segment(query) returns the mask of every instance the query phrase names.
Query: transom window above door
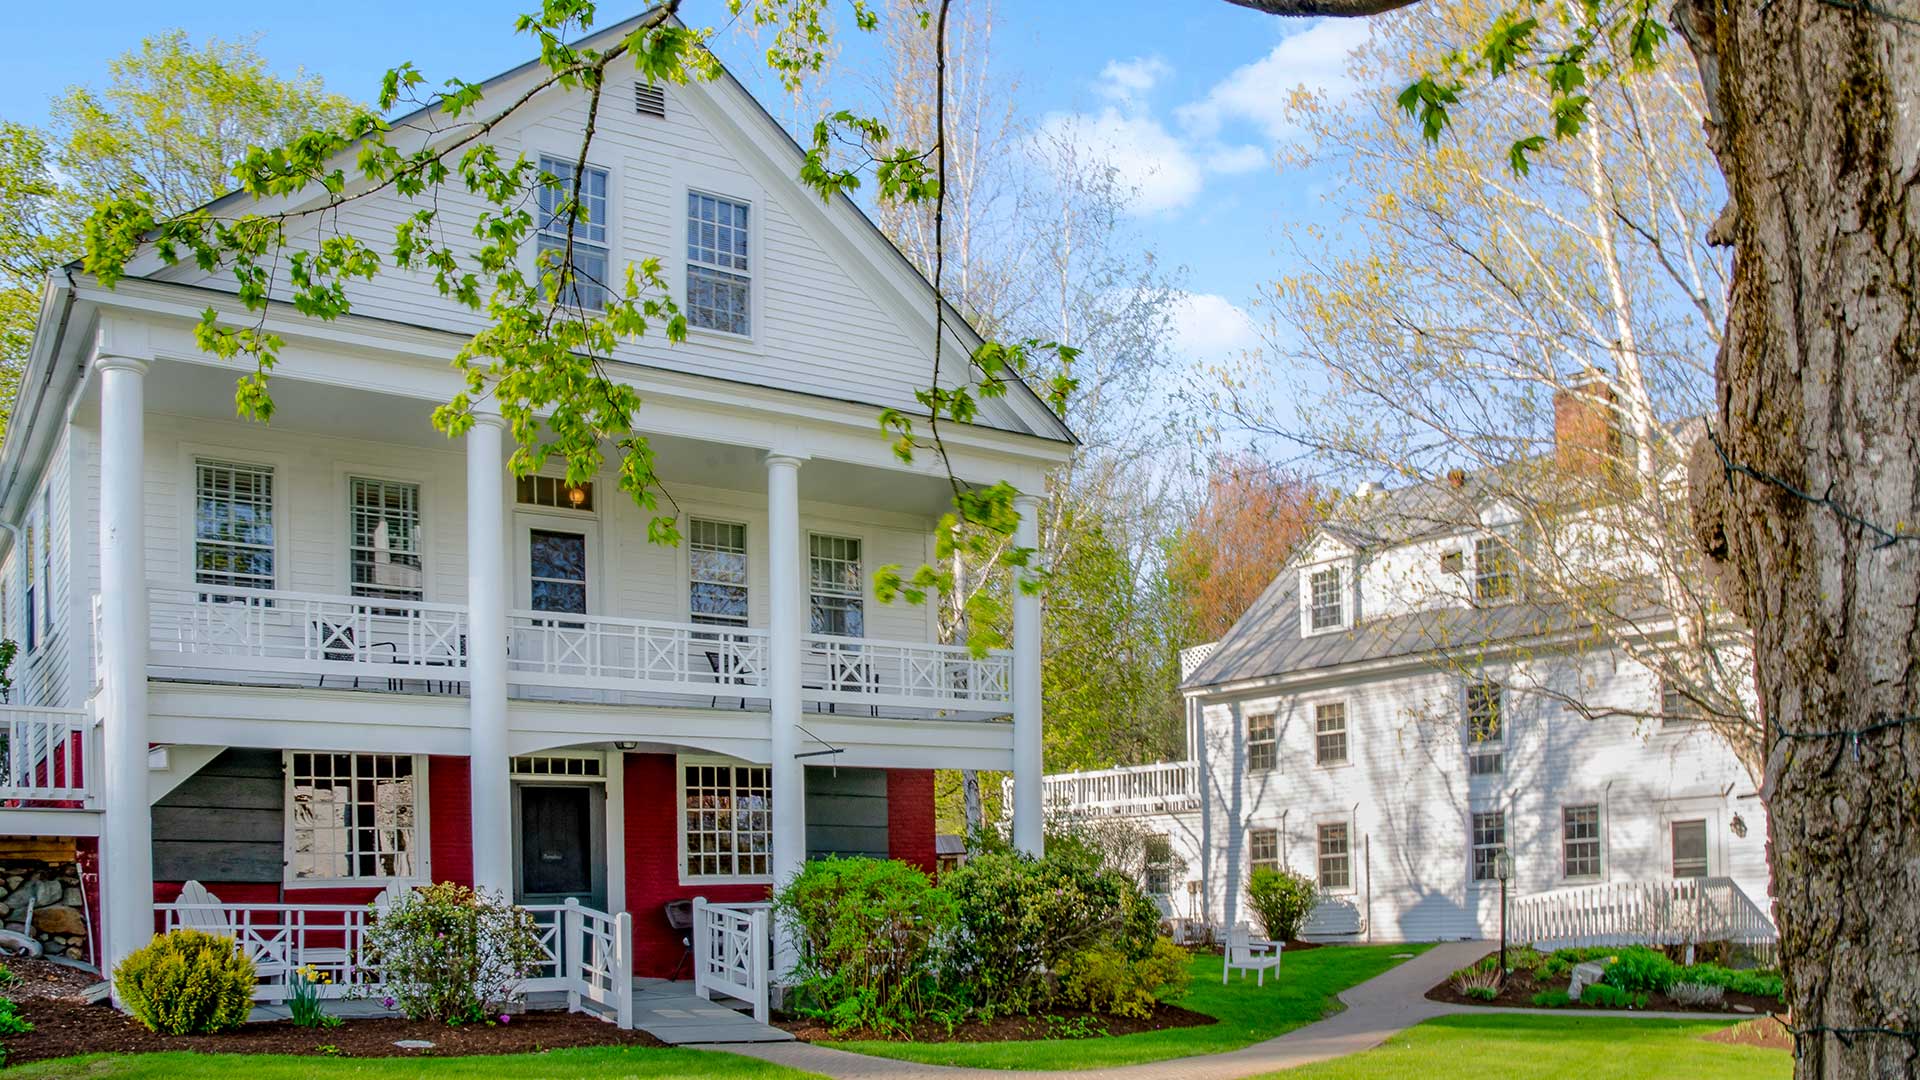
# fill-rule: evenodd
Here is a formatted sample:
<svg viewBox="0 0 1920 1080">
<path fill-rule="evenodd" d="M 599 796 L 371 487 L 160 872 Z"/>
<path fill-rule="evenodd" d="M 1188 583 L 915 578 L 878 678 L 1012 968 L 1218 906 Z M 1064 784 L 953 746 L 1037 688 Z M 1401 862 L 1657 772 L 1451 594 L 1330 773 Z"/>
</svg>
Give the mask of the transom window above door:
<svg viewBox="0 0 1920 1080">
<path fill-rule="evenodd" d="M 587 611 L 587 582 L 586 537 L 581 533 L 555 530 L 531 529 L 527 532 L 530 561 L 530 602 L 533 610 L 584 615 Z"/>
<path fill-rule="evenodd" d="M 272 467 L 202 459 L 195 462 L 196 509 L 195 518 L 195 579 L 198 584 L 265 589 L 275 588 L 275 538 L 274 471 Z"/>
<path fill-rule="evenodd" d="M 865 593 L 860 539 L 814 534 L 810 535 L 811 633 L 857 637 L 864 636 L 863 598 Z"/>
<path fill-rule="evenodd" d="M 749 618 L 749 590 L 745 524 L 690 518 L 688 536 L 691 621 L 700 624 L 745 627 Z"/>
<path fill-rule="evenodd" d="M 422 600 L 424 579 L 422 561 L 420 497 L 419 485 L 353 476 L 350 481 L 350 587 L 352 595 L 396 599 Z"/>
</svg>

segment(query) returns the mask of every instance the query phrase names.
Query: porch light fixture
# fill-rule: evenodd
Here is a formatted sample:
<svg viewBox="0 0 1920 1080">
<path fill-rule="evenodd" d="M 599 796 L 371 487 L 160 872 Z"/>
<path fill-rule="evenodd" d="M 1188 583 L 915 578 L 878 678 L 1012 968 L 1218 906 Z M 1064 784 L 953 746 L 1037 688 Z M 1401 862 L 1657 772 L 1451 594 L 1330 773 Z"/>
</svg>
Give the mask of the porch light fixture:
<svg viewBox="0 0 1920 1080">
<path fill-rule="evenodd" d="M 578 510 L 588 499 L 588 494 L 585 488 L 579 485 L 570 485 L 565 494 L 570 505 Z"/>
<path fill-rule="evenodd" d="M 620 740 L 615 743 L 617 749 L 624 751 L 630 751 L 636 749 L 638 745 L 638 741 L 628 740 Z"/>
<path fill-rule="evenodd" d="M 1494 866 L 1495 876 L 1500 885 L 1500 953 L 1499 970 L 1502 983 L 1508 970 L 1507 963 L 1507 939 L 1508 887 L 1513 875 L 1513 858 L 1504 848 L 1495 855 Z"/>
<path fill-rule="evenodd" d="M 1742 815 L 1735 813 L 1730 822 L 1730 829 L 1737 838 L 1745 838 L 1748 832 L 1748 827 Z"/>
</svg>

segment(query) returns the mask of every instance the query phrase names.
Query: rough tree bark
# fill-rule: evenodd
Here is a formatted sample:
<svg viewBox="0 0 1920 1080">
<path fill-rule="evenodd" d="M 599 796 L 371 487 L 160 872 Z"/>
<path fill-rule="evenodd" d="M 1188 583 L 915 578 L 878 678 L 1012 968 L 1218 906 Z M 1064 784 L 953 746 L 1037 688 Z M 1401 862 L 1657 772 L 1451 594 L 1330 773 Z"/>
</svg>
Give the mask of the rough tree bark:
<svg viewBox="0 0 1920 1080">
<path fill-rule="evenodd" d="M 1832 503 L 1797 497 L 1776 482 L 1729 469 L 1709 444 L 1695 463 L 1697 525 L 1755 633 L 1760 697 L 1770 745 L 1765 770 L 1774 894 L 1791 1010 L 1803 1036 L 1797 1077 L 1920 1076 L 1920 1041 L 1875 1031 L 1844 1037 L 1820 1029 L 1920 1028 L 1920 726 L 1893 722 L 1920 712 L 1920 290 L 1920 0 L 1777 0 L 1772 5 L 1681 1 L 1673 16 L 1696 53 L 1715 114 L 1708 135 L 1728 181 L 1731 205 L 1715 231 L 1735 249 L 1728 331 L 1717 362 L 1718 434 L 1728 458 Z M 1891 543 L 1847 514 L 1908 536 Z M 1803 733 L 1869 731 L 1863 736 L 1796 737 Z"/>
</svg>

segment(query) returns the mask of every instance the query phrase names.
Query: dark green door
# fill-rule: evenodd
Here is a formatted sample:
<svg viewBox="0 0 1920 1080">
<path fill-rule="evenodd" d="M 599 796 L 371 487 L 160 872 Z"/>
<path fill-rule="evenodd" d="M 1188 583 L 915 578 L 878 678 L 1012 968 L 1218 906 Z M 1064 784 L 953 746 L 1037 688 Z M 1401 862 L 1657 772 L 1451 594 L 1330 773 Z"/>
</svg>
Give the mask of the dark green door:
<svg viewBox="0 0 1920 1080">
<path fill-rule="evenodd" d="M 585 903 L 594 900 L 593 831 L 593 790 L 585 785 L 545 786 L 522 785 L 519 790 L 521 814 L 521 895 L 526 902 L 557 902 L 573 896 Z"/>
</svg>

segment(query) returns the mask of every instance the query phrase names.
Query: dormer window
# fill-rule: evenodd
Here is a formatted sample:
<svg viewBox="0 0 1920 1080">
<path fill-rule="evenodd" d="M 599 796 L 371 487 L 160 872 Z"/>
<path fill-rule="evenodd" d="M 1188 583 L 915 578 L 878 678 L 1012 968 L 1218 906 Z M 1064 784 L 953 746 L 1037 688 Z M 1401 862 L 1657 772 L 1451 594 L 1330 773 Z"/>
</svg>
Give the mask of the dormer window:
<svg viewBox="0 0 1920 1080">
<path fill-rule="evenodd" d="M 1345 593 L 1341 568 L 1337 566 L 1328 566 L 1311 571 L 1308 576 L 1308 629 L 1314 633 L 1340 629 L 1347 625 L 1344 603 Z"/>
<path fill-rule="evenodd" d="M 578 204 L 573 215 L 566 212 L 574 194 L 575 162 L 542 154 L 538 168 L 553 181 L 539 184 L 537 248 L 544 273 L 559 273 L 568 248 L 568 224 L 572 218 L 572 245 L 571 272 L 559 292 L 562 303 L 593 313 L 604 311 L 610 299 L 609 196 L 609 171 L 588 165 L 580 175 Z"/>
<path fill-rule="evenodd" d="M 1475 567 L 1474 582 L 1474 598 L 1477 603 L 1498 603 L 1513 599 L 1517 592 L 1517 567 L 1511 548 L 1503 538 L 1489 536 L 1477 539 L 1474 548 Z"/>
</svg>

